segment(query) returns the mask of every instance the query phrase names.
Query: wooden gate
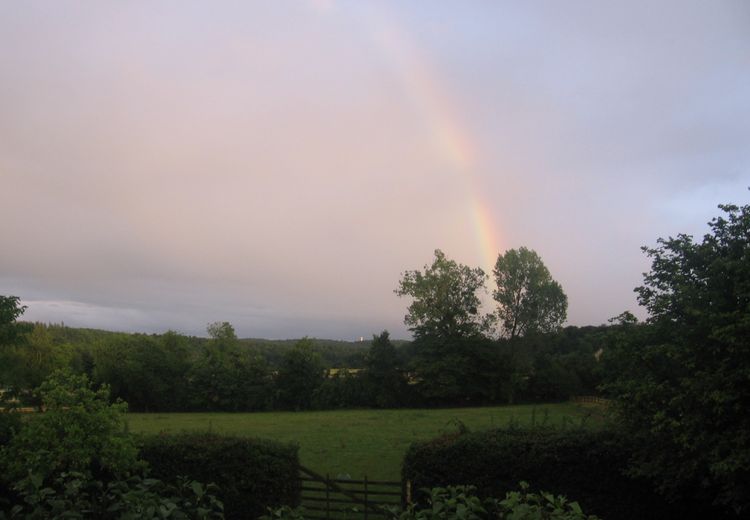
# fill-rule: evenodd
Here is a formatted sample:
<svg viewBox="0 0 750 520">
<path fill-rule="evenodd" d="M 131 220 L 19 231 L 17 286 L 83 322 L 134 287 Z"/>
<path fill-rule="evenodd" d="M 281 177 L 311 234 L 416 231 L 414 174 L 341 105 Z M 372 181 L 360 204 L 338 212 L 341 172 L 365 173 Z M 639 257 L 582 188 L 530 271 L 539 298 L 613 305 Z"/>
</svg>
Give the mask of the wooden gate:
<svg viewBox="0 0 750 520">
<path fill-rule="evenodd" d="M 392 517 L 387 508 L 401 508 L 405 503 L 401 482 L 369 480 L 366 476 L 363 480 L 357 480 L 338 478 L 332 479 L 328 475 L 324 476 L 306 468 L 300 466 L 301 496 L 301 505 L 305 508 L 305 518 L 321 520 L 367 519 L 379 520 Z"/>
</svg>

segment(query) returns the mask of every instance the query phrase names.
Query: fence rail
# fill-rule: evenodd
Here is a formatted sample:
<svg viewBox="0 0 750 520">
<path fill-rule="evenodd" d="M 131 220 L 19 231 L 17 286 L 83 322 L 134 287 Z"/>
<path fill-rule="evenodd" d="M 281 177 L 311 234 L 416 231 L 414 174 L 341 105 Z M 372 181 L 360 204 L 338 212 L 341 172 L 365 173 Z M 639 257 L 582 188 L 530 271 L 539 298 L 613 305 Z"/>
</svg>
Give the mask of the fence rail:
<svg viewBox="0 0 750 520">
<path fill-rule="evenodd" d="M 387 508 L 395 506 L 399 507 L 403 505 L 404 498 L 402 482 L 370 480 L 366 477 L 361 480 L 357 480 L 341 478 L 331 478 L 327 475 L 323 476 L 305 467 L 300 467 L 301 497 L 301 504 L 306 511 L 306 518 L 318 520 L 335 520 L 360 518 L 366 520 L 381 520 L 390 516 Z"/>
</svg>

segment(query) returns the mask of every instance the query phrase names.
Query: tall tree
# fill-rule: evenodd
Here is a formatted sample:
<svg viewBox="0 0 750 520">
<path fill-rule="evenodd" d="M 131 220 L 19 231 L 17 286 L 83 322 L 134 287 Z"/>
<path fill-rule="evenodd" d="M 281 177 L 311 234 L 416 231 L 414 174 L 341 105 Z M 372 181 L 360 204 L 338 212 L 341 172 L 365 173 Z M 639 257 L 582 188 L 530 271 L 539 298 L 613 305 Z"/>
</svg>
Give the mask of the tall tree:
<svg viewBox="0 0 750 520">
<path fill-rule="evenodd" d="M 0 388 L 5 389 L 9 388 L 10 392 L 0 392 L 0 400 L 5 398 L 18 396 L 19 392 L 29 388 L 22 376 L 21 371 L 23 362 L 21 354 L 28 341 L 28 334 L 33 330 L 33 325 L 26 323 L 20 323 L 16 320 L 25 312 L 26 306 L 20 305 L 20 299 L 15 296 L 0 296 Z"/>
<path fill-rule="evenodd" d="M 448 259 L 442 251 L 438 249 L 434 252 L 435 258 L 431 265 L 425 265 L 424 270 L 407 271 L 403 274 L 398 287 L 394 292 L 399 296 L 410 296 L 413 300 L 404 319 L 405 323 L 414 334 L 415 338 L 461 338 L 481 336 L 490 329 L 491 317 L 482 315 L 480 310 L 481 304 L 477 292 L 484 289 L 487 276 L 481 268 L 472 268 Z"/>
<path fill-rule="evenodd" d="M 722 205 L 725 214 L 709 222 L 710 232 L 698 243 L 689 235 L 680 234 L 676 238 L 660 239 L 656 248 L 643 248 L 652 261 L 651 270 L 644 278 L 644 285 L 636 289 L 639 301 L 649 312 L 648 327 L 628 336 L 628 344 L 617 350 L 622 358 L 616 379 L 608 386 L 615 397 L 621 427 L 632 438 L 639 441 L 633 468 L 635 473 L 652 479 L 659 489 L 675 496 L 695 496 L 701 493 L 733 509 L 741 517 L 750 513 L 750 391 L 750 216 L 750 206 Z"/>
<path fill-rule="evenodd" d="M 560 284 L 552 279 L 549 271 L 535 251 L 522 247 L 499 255 L 493 271 L 497 287 L 493 293 L 494 298 L 498 305 L 498 315 L 503 335 L 512 338 L 538 332 L 550 332 L 560 327 L 565 320 L 567 309 L 567 298 Z"/>
<path fill-rule="evenodd" d="M 24 338 L 22 344 L 10 349 L 11 356 L 10 363 L 12 367 L 10 377 L 5 381 L 14 389 L 18 396 L 24 403 L 36 405 L 40 403 L 34 391 L 54 370 L 64 368 L 69 365 L 71 358 L 70 352 L 63 346 L 55 343 L 47 325 L 40 323 L 34 323 Z"/>
<path fill-rule="evenodd" d="M 398 359 L 395 347 L 390 341 L 388 331 L 384 331 L 379 335 L 374 335 L 372 344 L 365 358 L 365 376 L 366 386 L 373 405 L 382 408 L 388 408 L 397 406 L 404 401 L 404 393 L 406 386 L 406 380 L 398 365 Z"/>
<path fill-rule="evenodd" d="M 234 349 L 238 345 L 238 340 L 233 326 L 228 322 L 220 322 L 216 321 L 207 325 L 207 331 L 212 341 L 212 346 L 215 346 L 218 350 L 223 352 Z"/>
<path fill-rule="evenodd" d="M 288 408 L 298 410 L 311 408 L 313 392 L 323 383 L 325 375 L 320 355 L 312 349 L 312 340 L 305 337 L 297 342 L 293 348 L 285 353 L 282 363 L 277 373 L 276 382 L 281 405 Z"/>
<path fill-rule="evenodd" d="M 16 296 L 4 296 L 0 295 L 0 347 L 18 344 L 22 339 L 23 335 L 30 330 L 30 326 L 18 323 L 17 320 L 25 311 L 27 307 L 20 305 L 20 298 Z"/>
</svg>

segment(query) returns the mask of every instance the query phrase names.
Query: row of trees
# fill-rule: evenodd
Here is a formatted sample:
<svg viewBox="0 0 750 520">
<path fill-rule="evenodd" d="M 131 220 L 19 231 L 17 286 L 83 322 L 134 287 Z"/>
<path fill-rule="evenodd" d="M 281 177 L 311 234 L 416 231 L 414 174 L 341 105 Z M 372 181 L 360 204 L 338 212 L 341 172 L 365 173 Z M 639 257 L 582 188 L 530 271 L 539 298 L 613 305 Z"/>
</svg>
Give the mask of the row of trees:
<svg viewBox="0 0 750 520">
<path fill-rule="evenodd" d="M 423 399 L 431 404 L 462 403 L 513 402 L 519 397 L 527 399 L 553 399 L 566 398 L 576 391 L 594 389 L 586 384 L 596 377 L 587 375 L 581 378 L 577 374 L 583 367 L 591 373 L 595 352 L 584 347 L 585 353 L 575 364 L 566 365 L 553 353 L 555 344 L 560 342 L 560 328 L 566 317 L 567 298 L 560 284 L 555 281 L 537 253 L 523 247 L 499 255 L 493 271 L 496 287 L 492 293 L 498 309 L 489 313 L 482 313 L 480 293 L 486 290 L 487 274 L 480 268 L 473 268 L 448 259 L 442 251 L 436 249 L 434 261 L 423 269 L 404 272 L 395 293 L 412 299 L 404 320 L 414 336 L 414 358 L 410 367 L 412 380 Z M 495 329 L 499 327 L 499 338 L 494 338 Z"/>
<path fill-rule="evenodd" d="M 331 361 L 326 344 L 312 339 L 302 339 L 273 357 L 236 338 L 230 323 L 213 324 L 208 340 L 183 336 L 174 332 L 157 335 L 114 333 L 76 329 L 55 325 L 17 323 L 25 332 L 17 336 L 18 343 L 0 348 L 0 378 L 2 386 L 31 406 L 39 403 L 31 391 L 55 369 L 66 367 L 87 375 L 94 383 L 110 385 L 113 395 L 127 401 L 133 411 L 245 411 L 283 409 L 457 405 L 567 399 L 570 395 L 593 392 L 605 373 L 594 355 L 606 337 L 609 327 L 568 327 L 555 333 L 512 339 L 473 338 L 457 342 L 434 342 L 432 350 L 423 348 L 429 340 L 411 343 L 391 342 L 387 331 L 373 337 L 372 341 L 356 347 L 357 355 L 347 358 L 343 367 L 340 356 Z"/>
<path fill-rule="evenodd" d="M 85 373 L 96 383 L 110 385 L 113 395 L 128 402 L 132 410 L 147 411 L 193 410 L 198 411 L 249 411 L 253 410 L 479 404 L 567 399 L 572 394 L 593 392 L 602 377 L 594 356 L 602 329 L 596 327 L 559 329 L 568 301 L 535 252 L 522 248 L 499 256 L 495 269 L 497 312 L 481 315 L 479 296 L 487 277 L 481 269 L 456 264 L 437 249 L 434 262 L 423 270 L 404 273 L 396 293 L 413 298 L 406 320 L 416 338 L 413 343 L 394 345 L 385 331 L 374 338 L 368 350 L 355 352 L 350 357 L 333 356 L 310 339 L 302 339 L 281 354 L 271 347 L 259 350 L 239 341 L 230 323 L 219 322 L 208 325 L 208 341 L 198 341 L 173 332 L 157 335 L 100 333 L 92 340 L 82 331 L 51 325 L 14 323 L 24 310 L 16 297 L 5 298 L 3 321 L 7 325 L 0 354 L 0 382 L 30 404 L 36 404 L 31 390 L 56 368 L 72 367 L 75 372 Z M 503 332 L 500 338 L 489 337 L 497 322 Z"/>
<path fill-rule="evenodd" d="M 424 338 L 472 338 L 489 336 L 499 321 L 501 336 L 512 339 L 529 334 L 549 333 L 557 330 L 565 320 L 567 311 L 567 298 L 560 284 L 552 278 L 549 271 L 535 251 L 522 247 L 499 255 L 493 271 L 496 284 L 493 296 L 498 305 L 496 312 L 485 314 L 481 312 L 480 292 L 486 290 L 487 274 L 480 268 L 472 268 L 448 259 L 441 250 L 435 250 L 435 258 L 431 265 L 426 265 L 423 271 L 416 270 L 404 272 L 395 294 L 413 298 L 404 320 L 417 340 Z"/>
</svg>

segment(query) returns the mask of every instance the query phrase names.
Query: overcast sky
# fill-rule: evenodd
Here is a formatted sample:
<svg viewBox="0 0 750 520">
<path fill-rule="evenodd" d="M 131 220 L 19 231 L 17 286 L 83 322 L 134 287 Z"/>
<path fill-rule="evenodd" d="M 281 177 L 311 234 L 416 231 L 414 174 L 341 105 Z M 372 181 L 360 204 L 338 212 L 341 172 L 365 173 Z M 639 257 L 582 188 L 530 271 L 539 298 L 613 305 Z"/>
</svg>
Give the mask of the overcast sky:
<svg viewBox="0 0 750 520">
<path fill-rule="evenodd" d="M 354 339 L 388 329 L 397 339 L 410 337 L 402 321 L 408 302 L 393 293 L 402 272 L 429 264 L 437 247 L 457 261 L 489 271 L 498 253 L 524 245 L 537 251 L 569 297 L 568 324 L 598 324 L 637 305 L 633 291 L 649 264 L 639 248 L 680 232 L 702 235 L 721 202 L 750 202 L 750 4 L 746 1 L 426 2 L 63 2 L 2 2 L 0 10 L 0 294 L 18 295 L 28 307 L 24 319 L 127 331 L 160 332 L 170 329 L 203 336 L 207 322 L 230 321 L 241 337 Z"/>
</svg>

